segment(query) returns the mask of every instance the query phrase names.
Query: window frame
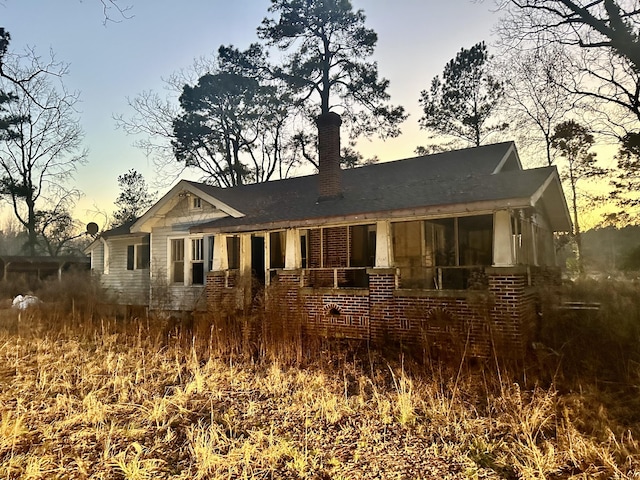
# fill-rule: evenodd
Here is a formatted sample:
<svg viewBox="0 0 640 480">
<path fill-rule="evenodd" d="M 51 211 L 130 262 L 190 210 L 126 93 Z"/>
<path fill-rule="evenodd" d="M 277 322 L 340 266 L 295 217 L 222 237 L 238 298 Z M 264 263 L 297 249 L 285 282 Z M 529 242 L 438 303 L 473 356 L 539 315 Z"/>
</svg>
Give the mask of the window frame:
<svg viewBox="0 0 640 480">
<path fill-rule="evenodd" d="M 189 237 L 189 266 L 190 264 L 189 273 L 190 271 L 189 279 L 190 285 L 205 285 L 205 236 L 197 236 L 195 237 Z M 196 282 L 196 272 L 195 265 L 199 265 L 198 268 L 202 270 L 199 274 L 199 280 L 201 281 Z"/>
<path fill-rule="evenodd" d="M 201 197 L 193 195 L 189 197 L 189 204 L 190 210 L 202 210 L 203 206 Z"/>
<path fill-rule="evenodd" d="M 133 243 L 127 245 L 126 268 L 127 271 L 145 270 L 150 268 L 150 243 Z M 146 246 L 148 253 L 146 256 L 146 263 L 140 263 L 141 261 L 144 262 L 145 255 L 140 250 Z"/>
<path fill-rule="evenodd" d="M 185 274 L 185 237 L 170 237 L 168 240 L 168 252 L 167 259 L 169 268 L 168 269 L 168 279 L 170 284 L 178 285 L 183 284 L 184 286 L 186 277 Z M 174 253 L 177 253 L 173 246 L 179 244 L 176 242 L 182 242 L 182 258 L 178 259 L 174 258 Z M 176 264 L 182 264 L 182 268 L 181 279 L 176 280 L 176 271 L 177 273 Z"/>
</svg>

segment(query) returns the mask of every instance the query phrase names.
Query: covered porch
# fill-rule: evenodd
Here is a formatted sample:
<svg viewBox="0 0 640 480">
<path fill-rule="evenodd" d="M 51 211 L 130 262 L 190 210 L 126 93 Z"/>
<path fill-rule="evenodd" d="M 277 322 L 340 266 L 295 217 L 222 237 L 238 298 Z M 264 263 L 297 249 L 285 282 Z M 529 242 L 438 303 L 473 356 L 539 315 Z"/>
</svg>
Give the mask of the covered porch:
<svg viewBox="0 0 640 480">
<path fill-rule="evenodd" d="M 216 233 L 213 237 L 211 272 L 224 272 L 226 279 L 238 277 L 251 278 L 257 285 L 268 286 L 284 271 L 300 270 L 300 286 L 314 288 L 369 288 L 369 269 L 394 269 L 395 285 L 397 289 L 439 290 L 480 290 L 489 288 L 485 269 L 517 266 L 552 267 L 556 265 L 552 231 L 533 210 L 517 209 L 433 218 L 409 219 L 392 219 L 373 222 L 317 226 L 304 228 L 294 227 L 255 232 Z"/>
<path fill-rule="evenodd" d="M 486 355 L 499 336 L 501 343 L 522 352 L 535 321 L 535 300 L 531 289 L 537 275 L 548 276 L 550 271 L 556 271 L 552 232 L 535 211 L 522 209 L 434 217 L 412 218 L 408 217 L 317 226 L 301 226 L 262 231 L 215 233 L 213 247 L 212 270 L 207 277 L 208 310 L 215 311 L 222 305 L 235 304 L 236 308 L 246 308 L 264 287 L 279 286 L 275 290 L 302 321 L 307 331 L 324 335 L 380 341 L 397 340 L 409 343 L 418 342 L 442 346 L 461 339 L 471 339 L 473 355 Z"/>
</svg>

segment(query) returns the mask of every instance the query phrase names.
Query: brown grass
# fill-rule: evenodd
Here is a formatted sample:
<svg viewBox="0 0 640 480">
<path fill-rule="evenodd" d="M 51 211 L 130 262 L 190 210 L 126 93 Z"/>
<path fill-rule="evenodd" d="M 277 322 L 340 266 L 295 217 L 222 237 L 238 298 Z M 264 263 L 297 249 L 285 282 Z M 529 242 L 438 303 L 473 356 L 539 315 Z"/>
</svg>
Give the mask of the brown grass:
<svg viewBox="0 0 640 480">
<path fill-rule="evenodd" d="M 639 429 L 635 420 L 638 403 L 597 382 L 543 383 L 502 370 L 498 376 L 493 361 L 486 365 L 418 363 L 398 352 L 388 356 L 361 346 L 305 339 L 298 329 L 276 324 L 272 332 L 263 331 L 273 319 L 247 314 L 166 325 L 146 319 L 119 320 L 99 316 L 95 309 L 81 309 L 74 299 L 69 310 L 0 311 L 0 478 L 191 479 L 420 479 L 482 479 L 639 478 L 640 472 Z M 624 388 L 637 392 L 638 383 L 628 376 Z M 262 331 L 260 343 L 251 341 L 250 331 Z M 276 318 L 287 318 L 281 310 Z"/>
</svg>

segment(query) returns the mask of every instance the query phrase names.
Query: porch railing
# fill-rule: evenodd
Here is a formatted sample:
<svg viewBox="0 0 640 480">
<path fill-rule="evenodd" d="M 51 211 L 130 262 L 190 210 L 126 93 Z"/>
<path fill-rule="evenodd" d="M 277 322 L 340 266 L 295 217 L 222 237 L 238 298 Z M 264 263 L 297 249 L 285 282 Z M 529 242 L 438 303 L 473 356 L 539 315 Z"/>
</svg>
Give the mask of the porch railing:
<svg viewBox="0 0 640 480">
<path fill-rule="evenodd" d="M 395 267 L 396 273 L 396 288 L 407 289 L 438 290 L 464 290 L 471 289 L 480 290 L 488 288 L 488 279 L 485 273 L 485 266 L 443 266 L 441 267 Z M 368 267 L 326 267 L 324 268 L 303 268 L 301 274 L 300 287 L 353 288 L 369 288 Z M 268 275 L 272 281 L 280 269 L 270 269 Z"/>
<path fill-rule="evenodd" d="M 334 268 L 306 268 L 302 270 L 301 281 L 301 286 L 339 288 L 368 288 L 369 284 L 368 276 L 366 271 L 368 267 L 336 267 Z"/>
<path fill-rule="evenodd" d="M 488 280 L 484 270 L 486 266 L 443 266 L 439 267 L 398 267 L 397 270 L 399 272 L 397 282 L 398 288 L 409 289 L 455 290 L 480 289 L 486 289 L 488 286 Z"/>
</svg>

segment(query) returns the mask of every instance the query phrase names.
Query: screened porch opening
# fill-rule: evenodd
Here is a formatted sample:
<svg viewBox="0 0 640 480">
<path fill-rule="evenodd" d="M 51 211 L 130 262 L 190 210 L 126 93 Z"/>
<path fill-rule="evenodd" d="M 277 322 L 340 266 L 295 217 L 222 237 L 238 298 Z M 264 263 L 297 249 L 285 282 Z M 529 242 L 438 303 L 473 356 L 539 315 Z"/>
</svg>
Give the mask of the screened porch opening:
<svg viewBox="0 0 640 480">
<path fill-rule="evenodd" d="M 374 267 L 376 244 L 376 228 L 375 224 L 317 228 L 308 230 L 301 244 L 302 251 L 304 283 L 308 286 L 315 287 L 346 288 L 368 288 L 368 281 L 367 268 Z"/>
<path fill-rule="evenodd" d="M 486 288 L 487 282 L 483 269 L 492 264 L 493 239 L 493 215 L 474 216 L 400 222 L 392 223 L 392 239 L 395 265 L 399 271 L 399 288 L 418 289 L 453 289 L 457 290 Z"/>
</svg>

